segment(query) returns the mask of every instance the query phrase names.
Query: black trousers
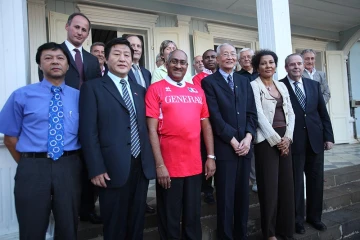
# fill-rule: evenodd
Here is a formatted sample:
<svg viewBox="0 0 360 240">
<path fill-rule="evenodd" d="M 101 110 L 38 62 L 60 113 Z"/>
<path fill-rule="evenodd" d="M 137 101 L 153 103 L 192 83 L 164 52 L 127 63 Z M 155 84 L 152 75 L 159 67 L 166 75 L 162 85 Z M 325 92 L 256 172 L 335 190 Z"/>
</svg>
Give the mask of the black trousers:
<svg viewBox="0 0 360 240">
<path fill-rule="evenodd" d="M 216 189 L 217 207 L 217 239 L 222 240 L 230 240 L 234 239 L 238 240 L 243 239 L 247 239 L 247 226 L 249 206 L 249 179 L 251 162 L 251 158 L 238 157 L 238 160 L 216 161 L 215 185 Z M 248 155 L 252 156 L 252 152 Z"/>
<path fill-rule="evenodd" d="M 201 174 L 192 176 L 177 178 L 171 178 L 171 186 L 169 189 L 165 189 L 157 183 L 156 186 L 157 206 L 158 222 L 158 228 L 161 240 L 178 240 L 182 239 L 191 240 L 197 240 L 201 239 L 202 234 L 200 218 L 201 206 Z M 180 222 L 182 219 L 182 229 L 181 231 Z"/>
<path fill-rule="evenodd" d="M 95 204 L 97 200 L 98 196 L 98 188 L 89 180 L 87 168 L 85 167 L 84 167 L 82 173 L 82 184 L 81 199 L 80 212 L 80 216 L 88 217 L 87 216 L 87 215 L 94 212 L 95 208 Z M 84 166 L 86 166 L 85 160 L 84 159 L 82 155 L 80 155 L 81 161 L 83 162 Z"/>
<path fill-rule="evenodd" d="M 53 212 L 55 223 L 55 238 L 61 240 L 70 240 L 77 239 L 78 216 L 78 212 L 80 205 L 82 163 L 77 155 L 73 155 L 62 157 L 56 161 L 46 158 L 21 158 L 18 165 L 15 177 L 15 186 L 14 191 L 16 212 L 19 224 L 20 240 L 45 239 L 46 232 L 48 227 L 50 213 Z"/>
<path fill-rule="evenodd" d="M 99 188 L 99 194 L 100 210 L 103 221 L 104 240 L 142 240 L 144 227 L 147 192 L 149 181 L 145 176 L 143 172 L 140 154 L 136 159 L 132 157 L 131 168 L 129 177 L 125 185 L 119 188 Z"/>
<path fill-rule="evenodd" d="M 263 239 L 267 239 L 270 237 L 277 235 L 288 237 L 292 237 L 294 233 L 295 221 L 295 210 L 293 176 L 291 151 L 288 156 L 280 156 L 280 152 L 276 146 L 271 147 L 266 140 L 255 145 L 255 164 L 257 176 L 258 194 L 260 206 L 261 218 L 261 224 Z M 285 127 L 281 128 L 274 128 L 280 136 L 284 136 L 286 129 Z"/>
<path fill-rule="evenodd" d="M 323 206 L 324 168 L 324 151 L 318 154 L 314 153 L 311 147 L 309 142 L 307 141 L 306 145 L 307 145 L 306 151 L 302 154 L 292 154 L 293 166 L 294 183 L 295 197 L 295 219 L 296 223 L 303 223 L 304 221 L 305 210 L 304 189 L 304 179 L 303 175 L 305 172 L 306 180 L 306 220 L 312 222 L 317 222 L 321 221 L 322 210 Z"/>
</svg>

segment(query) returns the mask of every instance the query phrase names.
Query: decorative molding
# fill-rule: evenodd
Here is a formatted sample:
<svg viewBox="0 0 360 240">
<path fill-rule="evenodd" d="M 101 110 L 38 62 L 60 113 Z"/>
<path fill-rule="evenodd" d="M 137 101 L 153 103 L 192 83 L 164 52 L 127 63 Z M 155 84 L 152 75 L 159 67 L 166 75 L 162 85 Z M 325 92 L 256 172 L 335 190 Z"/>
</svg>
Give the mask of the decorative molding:
<svg viewBox="0 0 360 240">
<path fill-rule="evenodd" d="M 254 42 L 258 41 L 258 33 L 259 32 L 250 30 L 239 28 L 241 27 L 232 27 L 224 25 L 209 23 L 207 23 L 207 27 L 210 34 L 217 38 L 224 38 L 232 40 L 237 40 L 249 42 Z"/>
<path fill-rule="evenodd" d="M 29 39 L 29 43 L 30 65 L 30 73 L 31 83 L 38 82 L 38 66 L 35 61 L 36 52 L 38 47 L 43 43 L 47 42 L 46 27 L 46 20 L 45 9 L 46 5 L 44 0 L 28 0 L 28 19 Z"/>
<path fill-rule="evenodd" d="M 176 16 L 177 18 L 177 26 L 180 27 L 189 27 L 190 21 L 191 21 L 191 17 L 190 16 L 182 15 L 178 15 Z"/>
<path fill-rule="evenodd" d="M 313 49 L 317 51 L 325 51 L 327 46 L 328 42 L 324 41 L 307 39 L 306 38 L 292 37 L 292 40 L 293 50 L 300 49 L 305 49 L 309 48 Z"/>
</svg>

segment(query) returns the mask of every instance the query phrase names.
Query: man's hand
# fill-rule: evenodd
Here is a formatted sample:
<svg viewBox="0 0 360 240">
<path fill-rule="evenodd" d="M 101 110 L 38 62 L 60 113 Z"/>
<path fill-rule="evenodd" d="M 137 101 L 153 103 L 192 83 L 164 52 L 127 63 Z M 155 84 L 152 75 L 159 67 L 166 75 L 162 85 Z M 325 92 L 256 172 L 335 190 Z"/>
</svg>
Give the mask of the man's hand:
<svg viewBox="0 0 360 240">
<path fill-rule="evenodd" d="M 334 143 L 327 141 L 329 142 L 325 142 L 324 144 L 324 148 L 325 150 L 329 150 L 332 149 L 332 148 L 334 144 Z"/>
<path fill-rule="evenodd" d="M 213 176 L 215 174 L 216 168 L 215 160 L 213 159 L 208 158 L 205 164 L 205 170 L 204 168 L 205 172 L 206 180 Z"/>
<path fill-rule="evenodd" d="M 171 187 L 171 180 L 167 169 L 165 165 L 162 164 L 162 165 L 156 167 L 157 178 L 158 182 L 163 188 L 167 189 Z"/>
<path fill-rule="evenodd" d="M 247 155 L 250 149 L 252 137 L 250 134 L 247 134 L 245 138 L 239 143 L 239 151 L 236 152 L 239 156 L 243 156 Z"/>
<path fill-rule="evenodd" d="M 233 137 L 230 142 L 230 143 L 233 148 L 235 152 L 239 151 L 239 143 L 235 137 Z"/>
<path fill-rule="evenodd" d="M 110 179 L 107 173 L 107 172 L 104 173 L 99 175 L 91 179 L 91 181 L 95 186 L 102 187 L 106 188 L 107 186 L 105 180 L 108 180 L 109 182 Z"/>
</svg>

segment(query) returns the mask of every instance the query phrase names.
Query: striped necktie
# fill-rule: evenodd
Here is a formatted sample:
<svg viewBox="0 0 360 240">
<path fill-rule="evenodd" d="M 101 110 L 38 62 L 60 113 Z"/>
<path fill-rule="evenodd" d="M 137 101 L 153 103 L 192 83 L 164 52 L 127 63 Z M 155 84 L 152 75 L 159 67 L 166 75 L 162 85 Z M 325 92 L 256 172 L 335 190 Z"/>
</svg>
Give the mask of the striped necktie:
<svg viewBox="0 0 360 240">
<path fill-rule="evenodd" d="M 295 93 L 301 106 L 304 111 L 305 111 L 306 105 L 306 98 L 304 94 L 298 85 L 300 83 L 296 81 L 293 83 L 295 87 Z"/>
<path fill-rule="evenodd" d="M 139 132 L 137 122 L 136 114 L 132 103 L 129 94 L 127 87 L 127 81 L 121 78 L 120 83 L 122 86 L 123 98 L 128 109 L 130 113 L 130 118 L 131 138 L 131 153 L 135 159 L 136 158 L 137 158 L 140 153 L 141 149 L 140 148 L 140 143 Z"/>
<path fill-rule="evenodd" d="M 133 65 L 134 73 L 136 80 L 138 84 L 144 87 L 142 84 L 141 78 L 139 72 L 138 66 L 134 64 Z"/>
<path fill-rule="evenodd" d="M 229 87 L 230 87 L 233 92 L 234 90 L 234 84 L 233 79 L 230 73 L 227 78 Z"/>
</svg>

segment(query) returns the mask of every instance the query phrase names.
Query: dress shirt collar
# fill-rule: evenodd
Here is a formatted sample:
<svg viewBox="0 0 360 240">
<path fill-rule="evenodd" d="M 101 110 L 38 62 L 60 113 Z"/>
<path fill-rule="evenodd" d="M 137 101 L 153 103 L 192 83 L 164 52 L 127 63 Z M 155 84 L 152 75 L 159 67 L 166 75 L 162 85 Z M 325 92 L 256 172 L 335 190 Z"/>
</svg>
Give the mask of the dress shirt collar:
<svg viewBox="0 0 360 240">
<path fill-rule="evenodd" d="M 206 69 L 205 66 L 202 72 L 209 74 L 212 74 L 214 72 L 210 71 L 212 70 Z"/>
<path fill-rule="evenodd" d="M 176 86 L 177 87 L 181 88 L 185 87 L 186 83 L 187 82 L 183 79 L 179 82 L 177 82 L 173 80 L 168 76 L 167 77 L 166 75 L 165 80 L 172 85 Z M 178 83 L 181 83 L 181 86 L 178 85 Z"/>
<path fill-rule="evenodd" d="M 313 75 L 314 75 L 316 71 L 316 70 L 314 67 L 311 73 L 305 68 L 304 70 L 310 75 L 308 76 Z"/>
<path fill-rule="evenodd" d="M 70 52 L 74 51 L 74 48 L 76 48 L 74 45 L 67 40 L 65 40 L 65 43 Z M 80 52 L 82 55 L 82 48 L 83 50 L 82 46 L 81 46 L 77 48 Z"/>
<path fill-rule="evenodd" d="M 287 77 L 291 85 L 294 86 L 294 84 L 295 80 L 292 80 L 289 76 L 288 74 Z M 298 82 L 302 85 L 303 85 L 302 76 Z"/>
<path fill-rule="evenodd" d="M 120 84 L 120 80 L 123 79 L 127 82 L 128 82 L 128 74 L 126 77 L 122 78 L 119 77 L 115 75 L 109 71 L 108 74 L 108 75 L 112 80 L 115 84 L 115 85 L 119 85 Z"/>
<path fill-rule="evenodd" d="M 234 71 L 233 71 L 229 74 L 224 71 L 220 68 L 219 67 L 219 71 L 220 73 L 226 81 L 227 83 L 228 81 L 228 79 L 227 79 L 230 74 L 233 79 L 233 75 Z"/>
<path fill-rule="evenodd" d="M 41 80 L 40 86 L 41 84 L 41 87 L 47 88 L 49 91 L 50 93 L 51 91 L 51 87 L 53 86 L 55 86 L 46 79 L 44 77 L 42 82 Z M 65 81 L 63 81 L 60 85 L 59 87 L 61 87 L 61 91 L 65 96 L 66 88 Z"/>
<path fill-rule="evenodd" d="M 106 68 L 105 69 L 105 65 L 104 64 L 101 70 L 102 77 L 103 76 L 104 76 Z"/>
</svg>

